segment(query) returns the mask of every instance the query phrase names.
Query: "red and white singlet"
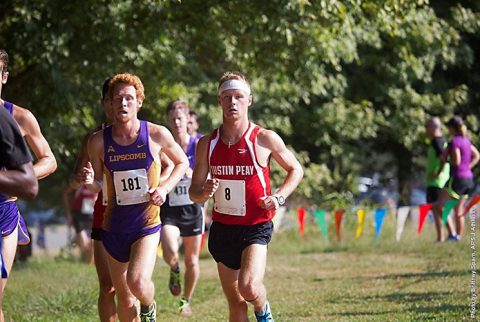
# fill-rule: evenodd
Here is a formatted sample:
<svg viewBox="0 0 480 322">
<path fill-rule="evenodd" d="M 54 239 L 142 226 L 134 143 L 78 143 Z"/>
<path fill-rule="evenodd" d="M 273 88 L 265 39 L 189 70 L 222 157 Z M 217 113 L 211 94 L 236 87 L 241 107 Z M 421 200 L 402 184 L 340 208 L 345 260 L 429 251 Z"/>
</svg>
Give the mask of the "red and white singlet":
<svg viewBox="0 0 480 322">
<path fill-rule="evenodd" d="M 220 128 L 214 130 L 209 139 L 208 157 L 211 176 L 220 180 L 220 185 L 214 195 L 214 206 L 212 220 L 223 224 L 240 225 L 253 225 L 270 221 L 276 212 L 263 209 L 259 205 L 264 197 L 271 195 L 270 176 L 270 165 L 263 167 L 258 163 L 255 146 L 258 133 L 261 128 L 250 122 L 248 128 L 238 143 L 229 146 L 220 139 Z"/>
</svg>

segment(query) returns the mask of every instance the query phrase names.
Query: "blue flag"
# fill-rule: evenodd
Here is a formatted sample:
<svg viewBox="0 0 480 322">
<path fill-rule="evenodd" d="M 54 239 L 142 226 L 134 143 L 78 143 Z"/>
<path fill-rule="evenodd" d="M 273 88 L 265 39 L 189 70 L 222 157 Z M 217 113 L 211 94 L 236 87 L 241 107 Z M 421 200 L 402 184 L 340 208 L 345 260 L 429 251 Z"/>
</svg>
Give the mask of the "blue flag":
<svg viewBox="0 0 480 322">
<path fill-rule="evenodd" d="M 381 230 L 384 220 L 387 210 L 386 208 L 378 208 L 376 209 L 375 210 L 374 216 L 375 224 L 376 238 L 378 239 L 380 235 Z"/>
</svg>

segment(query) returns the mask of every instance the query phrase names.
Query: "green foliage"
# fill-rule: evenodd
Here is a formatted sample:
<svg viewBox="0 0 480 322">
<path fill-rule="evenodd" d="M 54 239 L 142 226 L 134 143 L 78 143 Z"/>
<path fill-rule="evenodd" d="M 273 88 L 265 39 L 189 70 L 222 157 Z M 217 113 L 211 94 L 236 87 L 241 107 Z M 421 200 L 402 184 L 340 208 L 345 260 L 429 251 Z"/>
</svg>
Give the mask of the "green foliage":
<svg viewBox="0 0 480 322">
<path fill-rule="evenodd" d="M 105 78 L 114 73 L 128 71 L 138 74 L 146 86 L 146 100 L 142 116 L 157 123 L 165 123 L 164 110 L 170 99 L 185 98 L 200 115 L 202 133 L 208 133 L 221 122 L 221 117 L 215 95 L 216 81 L 225 70 L 242 70 L 252 81 L 254 101 L 250 117 L 257 123 L 276 130 L 302 157 L 307 176 L 297 194 L 299 198 L 321 203 L 326 192 L 354 191 L 355 176 L 362 173 L 394 171 L 403 186 L 418 175 L 422 167 L 423 123 L 430 115 L 439 115 L 445 120 L 455 113 L 464 116 L 473 131 L 478 131 L 477 108 L 480 102 L 478 69 L 479 53 L 480 9 L 476 1 L 335 0 L 331 1 L 282 0 L 268 1 L 121 1 L 16 1 L 0 2 L 0 43 L 11 54 L 10 79 L 4 90 L 4 97 L 30 109 L 37 117 L 60 163 L 58 172 L 49 179 L 49 186 L 58 187 L 70 171 L 82 136 L 102 118 L 99 106 L 100 86 Z M 372 161 L 378 157 L 388 163 Z"/>
</svg>

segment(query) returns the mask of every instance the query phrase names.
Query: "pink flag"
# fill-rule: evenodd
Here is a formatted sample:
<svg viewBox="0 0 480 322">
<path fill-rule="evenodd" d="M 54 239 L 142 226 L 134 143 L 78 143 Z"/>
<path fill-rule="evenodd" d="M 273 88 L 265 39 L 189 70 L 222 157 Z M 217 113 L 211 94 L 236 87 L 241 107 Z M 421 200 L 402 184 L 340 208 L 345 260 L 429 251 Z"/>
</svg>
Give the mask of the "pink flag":
<svg viewBox="0 0 480 322">
<path fill-rule="evenodd" d="M 425 204 L 419 206 L 419 217 L 418 230 L 418 234 L 420 235 L 427 215 L 428 215 L 429 210 L 432 208 L 432 204 Z"/>
<path fill-rule="evenodd" d="M 297 214 L 299 226 L 300 234 L 303 239 L 304 236 L 304 226 L 306 211 L 306 209 L 302 207 L 301 207 L 297 209 Z"/>
<path fill-rule="evenodd" d="M 343 210 L 339 210 L 335 211 L 335 218 L 336 230 L 337 240 L 340 241 L 340 231 L 341 223 L 344 212 Z"/>
</svg>

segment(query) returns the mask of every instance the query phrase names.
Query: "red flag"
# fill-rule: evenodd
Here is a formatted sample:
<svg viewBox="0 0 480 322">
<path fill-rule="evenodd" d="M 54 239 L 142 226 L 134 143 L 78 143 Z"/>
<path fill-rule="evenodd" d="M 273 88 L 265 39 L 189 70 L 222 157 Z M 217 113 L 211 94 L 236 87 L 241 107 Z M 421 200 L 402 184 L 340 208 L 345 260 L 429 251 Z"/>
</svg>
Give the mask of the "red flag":
<svg viewBox="0 0 480 322">
<path fill-rule="evenodd" d="M 419 206 L 419 217 L 418 230 L 418 234 L 420 235 L 427 215 L 428 215 L 429 210 L 432 208 L 432 204 L 425 204 Z"/>
<path fill-rule="evenodd" d="M 472 197 L 472 198 L 467 205 L 464 210 L 462 215 L 461 215 L 462 217 L 468 214 L 469 210 L 475 205 L 480 202 L 480 195 L 479 195 Z"/>
<path fill-rule="evenodd" d="M 340 241 L 340 231 L 341 223 L 344 212 L 343 210 L 339 210 L 335 211 L 335 218 L 336 230 L 337 240 Z"/>
<path fill-rule="evenodd" d="M 304 226 L 306 211 L 306 209 L 302 207 L 301 207 L 297 209 L 297 214 L 299 226 L 300 234 L 303 239 L 304 236 Z"/>
</svg>

